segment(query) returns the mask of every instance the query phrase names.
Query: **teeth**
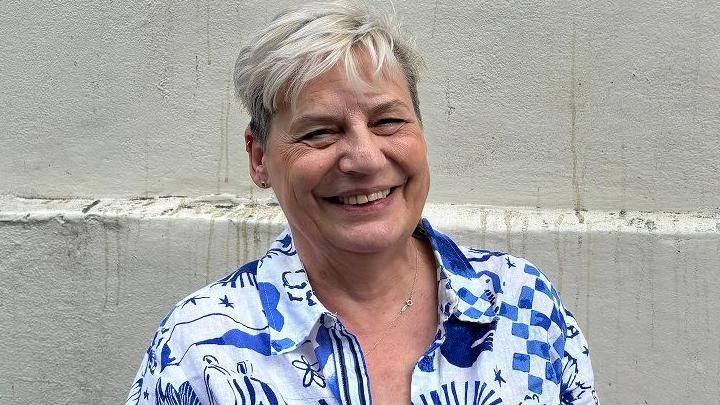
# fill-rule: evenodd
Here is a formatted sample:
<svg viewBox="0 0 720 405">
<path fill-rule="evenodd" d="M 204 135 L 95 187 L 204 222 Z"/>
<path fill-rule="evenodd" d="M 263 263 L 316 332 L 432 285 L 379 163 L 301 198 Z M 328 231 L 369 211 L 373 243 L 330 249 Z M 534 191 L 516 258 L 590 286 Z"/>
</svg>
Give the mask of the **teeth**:
<svg viewBox="0 0 720 405">
<path fill-rule="evenodd" d="M 389 189 L 384 190 L 373 193 L 366 195 L 358 195 L 343 197 L 339 197 L 339 198 L 343 204 L 354 205 L 363 204 L 384 198 L 388 196 L 392 190 Z"/>
</svg>

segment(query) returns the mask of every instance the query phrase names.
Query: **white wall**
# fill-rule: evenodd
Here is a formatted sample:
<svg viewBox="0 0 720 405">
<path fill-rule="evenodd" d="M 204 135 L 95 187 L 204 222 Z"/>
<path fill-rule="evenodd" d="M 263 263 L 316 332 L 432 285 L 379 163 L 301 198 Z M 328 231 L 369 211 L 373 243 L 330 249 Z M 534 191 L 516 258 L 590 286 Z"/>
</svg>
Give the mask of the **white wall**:
<svg viewBox="0 0 720 405">
<path fill-rule="evenodd" d="M 170 306 L 194 290 L 232 271 L 237 264 L 259 257 L 284 224 L 280 208 L 260 202 L 220 196 L 206 200 L 173 198 L 133 200 L 52 200 L 0 199 L 0 251 L 2 274 L 0 281 L 0 323 L 4 332 L 0 360 L 0 403 L 20 404 L 81 403 L 119 403 L 124 396 L 157 324 Z M 579 223 L 573 210 L 498 208 L 430 204 L 425 213 L 439 229 L 450 231 L 461 243 L 506 251 L 530 258 L 555 282 L 566 304 L 578 318 L 590 343 L 600 396 L 605 404 L 711 404 L 720 396 L 720 346 L 714 337 L 720 329 L 720 317 L 715 315 L 720 304 L 720 279 L 716 275 L 720 259 L 720 218 L 680 214 L 594 211 L 585 213 L 584 223 Z"/>
<path fill-rule="evenodd" d="M 601 399 L 607 404 L 715 403 L 720 396 L 720 346 L 714 337 L 720 329 L 720 277 L 720 161 L 720 3 L 713 1 L 402 1 L 394 4 L 427 61 L 427 71 L 419 89 L 434 178 L 427 214 L 444 230 L 463 242 L 524 255 L 546 271 L 580 321 L 590 341 Z M 0 3 L 0 322 L 4 349 L 0 353 L 0 403 L 117 403 L 123 400 L 153 329 L 168 307 L 186 294 L 260 254 L 282 226 L 282 216 L 267 194 L 250 187 L 241 137 L 247 118 L 232 96 L 231 69 L 240 44 L 284 6 L 301 1 L 87 2 L 7 2 Z"/>
<path fill-rule="evenodd" d="M 720 120 L 720 5 L 714 1 L 519 1 L 395 1 L 398 11 L 427 60 L 427 72 L 420 88 L 434 175 L 432 201 L 482 204 L 600 209 L 695 210 L 720 206 L 720 183 L 714 180 L 720 168 L 718 157 Z M 144 2 L 3 2 L 0 17 L 0 72 L 4 90 L 0 92 L 2 149 L 11 152 L 0 158 L 0 191 L 17 195 L 41 197 L 95 196 L 200 195 L 221 191 L 246 195 L 250 192 L 241 137 L 247 120 L 232 96 L 231 70 L 240 45 L 282 7 L 299 1 Z"/>
</svg>

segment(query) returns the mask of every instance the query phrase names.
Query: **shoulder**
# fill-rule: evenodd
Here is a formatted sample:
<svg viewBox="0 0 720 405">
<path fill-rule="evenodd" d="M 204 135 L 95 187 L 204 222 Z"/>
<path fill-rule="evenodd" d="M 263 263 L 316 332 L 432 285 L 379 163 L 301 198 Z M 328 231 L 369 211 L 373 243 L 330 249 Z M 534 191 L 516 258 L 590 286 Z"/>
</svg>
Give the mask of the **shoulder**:
<svg viewBox="0 0 720 405">
<path fill-rule="evenodd" d="M 279 312 L 278 305 L 284 297 L 282 293 L 286 285 L 294 286 L 295 280 L 286 274 L 288 268 L 293 269 L 293 274 L 300 272 L 294 268 L 300 262 L 292 248 L 291 239 L 287 233 L 283 233 L 271 246 L 264 256 L 258 260 L 247 263 L 228 275 L 188 295 L 175 304 L 161 321 L 146 352 L 130 393 L 128 403 L 169 403 L 181 397 L 187 399 L 194 397 L 201 403 L 207 402 L 206 384 L 208 379 L 217 374 L 228 375 L 235 366 L 241 375 L 248 360 L 262 364 L 272 357 L 273 343 L 271 336 L 282 330 L 284 316 Z"/>
<path fill-rule="evenodd" d="M 161 321 L 149 350 L 149 354 L 155 358 L 158 369 L 162 371 L 171 366 L 179 366 L 190 348 L 195 345 L 229 339 L 234 334 L 243 333 L 248 335 L 259 334 L 267 328 L 257 288 L 256 274 L 257 270 L 257 260 L 242 266 L 234 272 L 192 293 L 175 304 Z M 257 351 L 262 352 L 269 351 L 269 338 L 267 349 L 257 346 Z"/>
<path fill-rule="evenodd" d="M 436 245 L 440 246 L 437 252 L 442 262 L 444 276 L 447 280 L 446 287 L 456 297 L 455 314 L 462 319 L 475 319 L 489 321 L 493 319 L 504 319 L 503 323 L 509 322 L 519 335 L 526 335 L 525 331 L 534 328 L 540 328 L 557 343 L 559 350 L 562 346 L 567 327 L 565 319 L 569 315 L 562 305 L 558 292 L 543 272 L 535 265 L 526 259 L 497 251 L 456 245 L 449 237 L 443 235 L 444 240 Z"/>
<path fill-rule="evenodd" d="M 258 261 L 252 261 L 240 267 L 235 271 L 220 279 L 188 295 L 175 304 L 160 324 L 161 329 L 169 324 L 183 323 L 201 316 L 212 314 L 216 315 L 223 314 L 229 316 L 247 316 L 255 303 L 259 304 L 257 289 L 257 267 Z"/>
<path fill-rule="evenodd" d="M 522 258 L 500 252 L 464 247 L 458 247 L 480 278 L 487 277 L 486 285 L 496 285 L 493 309 L 495 325 L 497 332 L 515 344 L 512 367 L 519 370 L 531 369 L 533 364 L 545 362 L 545 378 L 560 386 L 562 393 L 563 403 L 597 403 L 588 346 L 576 320 L 563 304 L 558 292 L 546 275 L 534 264 Z M 486 286 L 485 295 L 491 289 Z"/>
<path fill-rule="evenodd" d="M 502 292 L 505 297 L 521 297 L 528 299 L 531 291 L 542 294 L 555 303 L 559 302 L 559 294 L 547 276 L 534 264 L 526 259 L 501 252 L 491 252 L 486 250 L 470 248 L 463 248 L 467 251 L 468 258 L 477 272 L 485 271 L 495 273 L 502 282 Z M 529 305 L 531 302 L 523 302 L 522 305 Z"/>
<path fill-rule="evenodd" d="M 524 287 L 538 290 L 550 296 L 558 296 L 556 292 L 547 278 L 535 265 L 524 259 L 503 252 L 459 245 L 450 237 L 433 228 L 425 218 L 422 223 L 422 231 L 429 239 L 444 273 L 453 284 L 466 286 L 472 290 L 481 289 L 488 289 L 494 294 L 507 294 L 520 293 Z"/>
<path fill-rule="evenodd" d="M 174 305 L 160 323 L 145 354 L 128 399 L 128 404 L 151 403 L 169 403 L 184 398 L 200 402 L 197 389 L 201 385 L 209 370 L 217 368 L 216 357 L 224 353 L 222 347 L 246 348 L 258 353 L 269 354 L 270 342 L 256 286 L 257 260 L 246 264 L 227 276 L 202 288 L 187 296 Z"/>
<path fill-rule="evenodd" d="M 556 319 L 557 323 L 562 327 L 562 320 L 559 312 L 560 304 L 558 293 L 547 278 L 538 267 L 525 259 L 502 252 L 458 245 L 448 236 L 432 228 L 427 220 L 423 220 L 423 230 L 430 240 L 442 270 L 441 277 L 447 280 L 445 287 L 458 298 L 458 311 L 467 318 L 486 319 L 499 315 L 504 315 L 514 320 L 520 315 L 521 309 L 543 313 Z"/>
<path fill-rule="evenodd" d="M 526 259 L 502 252 L 468 247 L 459 247 L 478 276 L 484 276 L 490 278 L 493 285 L 493 291 L 497 296 L 497 307 L 498 315 L 508 317 L 516 322 L 522 310 L 529 311 L 530 317 L 547 317 L 549 321 L 557 323 L 559 327 L 564 328 L 564 311 L 560 311 L 561 307 L 561 301 L 558 292 L 549 279 L 536 265 Z"/>
</svg>

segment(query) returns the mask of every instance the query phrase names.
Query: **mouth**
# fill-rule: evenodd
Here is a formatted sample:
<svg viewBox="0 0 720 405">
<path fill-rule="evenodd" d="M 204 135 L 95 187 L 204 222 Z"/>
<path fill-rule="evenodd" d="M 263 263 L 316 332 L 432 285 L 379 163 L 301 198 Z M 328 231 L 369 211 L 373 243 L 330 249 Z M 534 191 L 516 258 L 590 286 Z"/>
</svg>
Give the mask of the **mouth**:
<svg viewBox="0 0 720 405">
<path fill-rule="evenodd" d="M 360 206 L 367 205 L 386 198 L 394 192 L 399 187 L 391 187 L 386 189 L 367 194 L 360 194 L 341 196 L 336 196 L 327 198 L 331 203 L 343 205 Z"/>
</svg>

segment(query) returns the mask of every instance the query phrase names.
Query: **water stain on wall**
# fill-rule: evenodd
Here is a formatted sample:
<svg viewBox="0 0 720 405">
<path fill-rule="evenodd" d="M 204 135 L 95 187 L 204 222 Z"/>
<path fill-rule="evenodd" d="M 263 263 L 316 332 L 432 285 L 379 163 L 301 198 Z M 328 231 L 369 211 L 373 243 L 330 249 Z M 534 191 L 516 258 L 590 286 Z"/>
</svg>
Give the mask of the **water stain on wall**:
<svg viewBox="0 0 720 405">
<path fill-rule="evenodd" d="M 560 214 L 554 223 L 555 230 L 554 231 L 554 242 L 557 260 L 558 276 L 557 286 L 559 291 L 562 291 L 562 288 L 564 276 L 564 262 L 565 252 L 561 249 L 562 227 L 563 222 L 564 218 L 564 214 Z"/>
<path fill-rule="evenodd" d="M 646 287 L 648 291 L 650 318 L 649 316 L 650 338 L 650 345 L 651 349 L 655 349 L 656 339 L 656 333 L 657 303 L 655 289 L 656 280 L 655 279 L 656 267 L 654 261 L 656 254 L 656 246 L 658 239 L 650 229 L 650 233 L 647 237 L 646 256 L 644 260 L 647 264 L 648 271 Z"/>
<path fill-rule="evenodd" d="M 248 250 L 249 243 L 247 243 L 248 239 L 248 224 L 247 219 L 244 219 L 241 223 L 241 230 L 243 245 L 242 243 L 243 249 L 243 255 L 244 261 L 248 261 L 249 259 L 248 254 L 249 256 L 249 248 Z"/>
<path fill-rule="evenodd" d="M 208 66 L 212 64 L 211 57 L 210 32 L 210 1 L 208 0 L 206 3 L 206 17 L 205 22 L 206 46 L 207 64 Z"/>
<path fill-rule="evenodd" d="M 586 226 L 585 237 L 586 243 L 583 258 L 585 259 L 582 271 L 585 275 L 585 282 L 583 287 L 585 292 L 585 325 L 584 332 L 587 339 L 590 339 L 592 322 L 591 313 L 592 313 L 591 308 L 595 308 L 591 304 L 591 291 L 593 284 L 592 276 L 593 272 L 593 248 L 592 244 L 593 226 L 592 221 L 586 221 Z"/>
<path fill-rule="evenodd" d="M 237 264 L 243 264 L 244 258 L 241 259 L 241 251 L 240 253 L 241 245 L 241 236 L 240 223 L 237 218 L 235 218 L 229 222 L 231 222 L 234 228 L 235 236 L 235 259 Z"/>
<path fill-rule="evenodd" d="M 446 109 L 446 113 L 447 121 L 450 121 L 451 117 L 455 114 L 456 109 L 452 103 L 450 90 L 451 86 L 449 75 L 445 81 L 445 93 Z"/>
<path fill-rule="evenodd" d="M 571 267 L 572 271 L 570 276 L 574 276 L 573 285 L 574 299 L 573 308 L 581 307 L 580 302 L 581 299 L 582 283 L 581 277 L 584 270 L 582 266 L 584 236 L 581 232 L 576 234 L 577 241 L 575 245 L 576 251 L 572 261 L 573 261 L 575 265 Z"/>
<path fill-rule="evenodd" d="M 146 133 L 143 140 L 144 156 L 143 169 L 144 167 L 144 192 L 143 196 L 148 198 L 149 194 L 149 143 L 147 133 Z"/>
<path fill-rule="evenodd" d="M 215 219 L 211 218 L 209 224 L 208 237 L 207 241 L 207 245 L 205 269 L 205 284 L 209 284 L 210 280 L 211 265 L 212 251 L 214 237 Z"/>
<path fill-rule="evenodd" d="M 435 0 L 433 11 L 432 27 L 431 31 L 431 35 L 430 37 L 431 39 L 435 37 L 437 24 L 437 16 L 438 12 L 439 0 Z"/>
<path fill-rule="evenodd" d="M 583 203 L 581 191 L 580 179 L 578 173 L 578 157 L 576 133 L 577 106 L 576 97 L 576 88 L 577 84 L 576 77 L 576 49 L 577 35 L 575 25 L 573 22 L 571 57 L 571 72 L 570 95 L 571 128 L 570 129 L 570 146 L 572 157 L 572 184 L 574 193 L 575 213 L 580 223 L 584 223 L 584 218 L 581 212 L 583 208 Z"/>
<path fill-rule="evenodd" d="M 512 210 L 505 210 L 504 213 L 505 233 L 506 233 L 505 237 L 506 241 L 506 251 L 511 254 L 513 253 L 512 242 L 513 235 L 512 232 L 513 213 Z"/>
<path fill-rule="evenodd" d="M 114 295 L 114 301 L 115 307 L 119 306 L 121 289 L 121 276 L 124 270 L 124 261 L 123 246 L 128 246 L 128 231 L 124 232 L 126 236 L 124 241 L 121 234 L 124 228 L 119 217 L 111 221 L 106 221 L 102 223 L 103 230 L 104 270 L 104 290 L 103 311 L 108 310 L 110 301 L 113 301 L 111 297 Z M 114 249 L 112 249 L 110 239 L 114 239 Z"/>
<path fill-rule="evenodd" d="M 109 240 L 107 227 L 103 229 L 104 235 L 104 297 L 103 310 L 107 309 L 108 297 L 108 290 L 109 280 L 110 266 L 109 255 L 110 257 L 109 246 Z"/>
<path fill-rule="evenodd" d="M 232 220 L 228 218 L 224 221 L 226 221 L 226 230 L 224 238 L 225 249 L 224 253 L 225 265 L 225 270 L 230 271 L 234 267 L 233 264 L 239 264 L 236 262 L 232 263 L 230 256 L 230 245 L 232 240 L 231 236 L 233 225 Z"/>
<path fill-rule="evenodd" d="M 529 223 L 529 219 L 527 216 L 523 216 L 523 219 L 521 227 L 521 246 L 519 254 L 520 256 L 525 257 L 527 253 L 527 243 Z"/>
<path fill-rule="evenodd" d="M 228 84 L 225 91 L 226 97 L 221 106 L 220 125 L 220 151 L 218 159 L 218 164 L 216 172 L 216 191 L 220 193 L 223 183 L 229 183 L 229 149 L 228 132 L 230 108 L 230 93 L 229 84 Z"/>
<path fill-rule="evenodd" d="M 487 231 L 487 224 L 488 214 L 487 210 L 482 209 L 480 219 L 481 224 L 480 227 L 480 239 L 481 237 L 480 247 L 484 249 L 487 247 L 486 241 Z"/>
</svg>

